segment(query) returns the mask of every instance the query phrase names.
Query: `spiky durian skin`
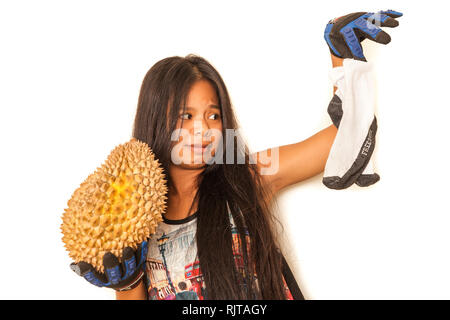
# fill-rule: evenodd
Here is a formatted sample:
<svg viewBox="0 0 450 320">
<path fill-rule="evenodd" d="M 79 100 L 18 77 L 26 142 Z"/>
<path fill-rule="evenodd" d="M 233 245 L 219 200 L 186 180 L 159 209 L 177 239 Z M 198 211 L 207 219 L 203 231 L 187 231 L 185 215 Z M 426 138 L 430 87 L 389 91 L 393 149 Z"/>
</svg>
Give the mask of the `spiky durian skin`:
<svg viewBox="0 0 450 320">
<path fill-rule="evenodd" d="M 83 260 L 93 265 L 96 270 L 104 273 L 103 256 L 108 251 L 114 253 L 121 262 L 122 249 L 129 246 L 136 250 L 138 244 L 147 239 L 149 235 L 153 234 L 158 223 L 162 221 L 162 215 L 166 209 L 167 186 L 162 167 L 147 144 L 132 137 L 129 142 L 117 146 L 110 154 L 104 164 L 91 174 L 87 178 L 74 192 L 68 202 L 62 218 L 61 230 L 63 235 L 62 239 L 70 257 L 77 263 Z"/>
</svg>

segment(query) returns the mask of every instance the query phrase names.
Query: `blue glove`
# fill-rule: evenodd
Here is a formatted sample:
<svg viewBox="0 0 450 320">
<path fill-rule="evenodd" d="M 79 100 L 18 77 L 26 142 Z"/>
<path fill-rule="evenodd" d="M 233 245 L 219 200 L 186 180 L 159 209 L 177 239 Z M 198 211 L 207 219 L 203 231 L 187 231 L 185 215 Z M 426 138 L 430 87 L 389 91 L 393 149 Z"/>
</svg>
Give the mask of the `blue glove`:
<svg viewBox="0 0 450 320">
<path fill-rule="evenodd" d="M 123 248 L 122 263 L 120 263 L 117 257 L 110 252 L 104 253 L 103 262 L 105 273 L 100 273 L 90 264 L 83 261 L 76 263 L 72 263 L 70 266 L 72 270 L 80 276 L 84 277 L 90 283 L 99 287 L 107 287 L 115 289 L 117 291 L 124 291 L 129 290 L 138 285 L 144 274 L 146 257 L 148 249 L 148 244 L 146 240 L 137 247 L 136 251 L 129 247 Z"/>
<path fill-rule="evenodd" d="M 384 44 L 388 44 L 391 40 L 390 35 L 379 28 L 381 27 L 396 27 L 400 24 L 394 19 L 400 17 L 404 14 L 391 10 L 381 11 L 376 13 L 360 12 L 353 13 L 337 18 L 330 20 L 325 29 L 324 36 L 331 53 L 340 58 L 350 58 L 363 61 L 367 61 L 363 54 L 363 50 L 360 44 L 365 38 Z"/>
</svg>

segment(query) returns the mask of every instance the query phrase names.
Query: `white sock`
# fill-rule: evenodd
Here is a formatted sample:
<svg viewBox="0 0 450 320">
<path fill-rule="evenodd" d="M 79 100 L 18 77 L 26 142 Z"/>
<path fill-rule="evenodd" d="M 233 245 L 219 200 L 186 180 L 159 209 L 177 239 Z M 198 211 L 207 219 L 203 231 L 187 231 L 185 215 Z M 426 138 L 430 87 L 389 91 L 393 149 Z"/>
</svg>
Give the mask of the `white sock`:
<svg viewBox="0 0 450 320">
<path fill-rule="evenodd" d="M 342 106 L 342 100 L 338 97 L 343 95 L 341 95 L 339 91 L 335 94 L 330 102 L 327 110 L 334 125 L 338 128 L 343 115 Z M 362 173 L 355 182 L 359 186 L 366 187 L 375 183 L 380 180 L 380 176 L 376 173 L 374 173 L 372 159 L 371 157 L 366 167 Z"/>
<path fill-rule="evenodd" d="M 333 108 L 332 112 L 337 112 L 333 121 L 338 128 L 336 136 L 328 157 L 323 176 L 323 184 L 333 189 L 344 189 L 356 182 L 358 186 L 367 186 L 379 181 L 379 175 L 373 172 L 373 166 L 371 158 L 375 144 L 375 139 L 377 124 L 374 112 L 375 96 L 373 78 L 371 71 L 372 67 L 370 63 L 351 59 L 344 59 L 342 67 L 333 68 L 330 72 L 330 77 L 334 85 L 338 88 L 328 109 Z M 341 102 L 340 115 L 338 109 Z M 340 117 L 336 124 L 336 117 Z"/>
<path fill-rule="evenodd" d="M 375 183 L 380 180 L 380 176 L 376 173 L 374 172 L 372 160 L 371 158 L 363 172 L 358 178 L 355 182 L 358 186 L 362 187 L 366 187 L 371 185 Z"/>
</svg>

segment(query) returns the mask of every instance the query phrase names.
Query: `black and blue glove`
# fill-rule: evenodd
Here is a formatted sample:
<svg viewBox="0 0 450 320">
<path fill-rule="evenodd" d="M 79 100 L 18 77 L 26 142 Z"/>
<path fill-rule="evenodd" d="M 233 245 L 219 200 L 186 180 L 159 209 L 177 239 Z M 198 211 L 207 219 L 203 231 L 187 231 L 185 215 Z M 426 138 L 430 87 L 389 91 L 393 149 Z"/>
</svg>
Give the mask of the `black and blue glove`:
<svg viewBox="0 0 450 320">
<path fill-rule="evenodd" d="M 137 286 L 144 275 L 146 257 L 148 249 L 148 245 L 147 240 L 138 245 L 136 251 L 129 247 L 123 248 L 122 262 L 120 263 L 118 258 L 110 252 L 105 253 L 103 259 L 104 273 L 99 272 L 90 264 L 83 261 L 76 263 L 72 263 L 70 266 L 72 270 L 80 276 L 84 277 L 90 283 L 99 287 L 106 287 L 114 289 L 117 291 L 124 291 L 132 289 Z"/>
<path fill-rule="evenodd" d="M 360 12 L 353 13 L 337 18 L 330 20 L 325 29 L 324 37 L 332 54 L 340 58 L 349 58 L 363 61 L 367 61 L 363 54 L 363 50 L 360 43 L 367 38 L 376 42 L 384 44 L 388 44 L 391 40 L 390 36 L 379 27 L 396 27 L 400 24 L 394 19 L 400 17 L 404 14 L 391 10 L 386 11 L 380 11 L 376 13 Z"/>
</svg>

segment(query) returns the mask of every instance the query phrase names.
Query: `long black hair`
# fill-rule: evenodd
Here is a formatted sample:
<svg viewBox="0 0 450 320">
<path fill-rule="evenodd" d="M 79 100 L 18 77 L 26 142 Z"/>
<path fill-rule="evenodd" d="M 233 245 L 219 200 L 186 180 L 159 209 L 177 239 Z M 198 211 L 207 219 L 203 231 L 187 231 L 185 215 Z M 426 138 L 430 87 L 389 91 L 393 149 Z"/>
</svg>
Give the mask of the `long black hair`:
<svg viewBox="0 0 450 320">
<path fill-rule="evenodd" d="M 214 67 L 202 57 L 190 54 L 185 57 L 174 56 L 163 59 L 152 66 L 145 76 L 141 87 L 132 136 L 147 143 L 164 168 L 169 186 L 171 182 L 169 171 L 171 148 L 171 134 L 176 128 L 177 119 L 180 111 L 185 105 L 190 88 L 197 80 L 208 80 L 216 91 L 222 115 L 222 162 L 208 163 L 196 181 L 198 187 L 194 201 L 198 200 L 198 208 L 196 240 L 199 260 L 206 288 L 206 299 L 286 299 L 285 289 L 282 276 L 282 260 L 275 234 L 275 222 L 279 222 L 272 213 L 270 202 L 271 196 L 270 189 L 265 185 L 256 165 L 250 159 L 248 146 L 239 134 L 227 138 L 226 129 L 231 129 L 239 133 L 238 125 L 227 89 L 221 77 Z M 243 268 L 237 268 L 233 254 L 232 234 L 228 212 L 228 207 L 241 237 Z M 234 161 L 230 163 L 226 159 L 231 152 Z M 245 159 L 244 163 L 234 158 Z"/>
</svg>

